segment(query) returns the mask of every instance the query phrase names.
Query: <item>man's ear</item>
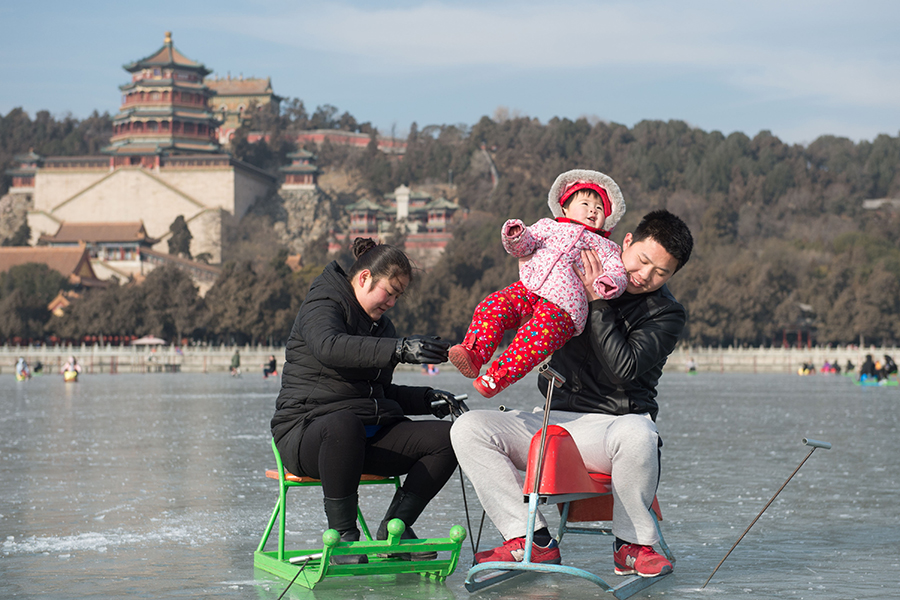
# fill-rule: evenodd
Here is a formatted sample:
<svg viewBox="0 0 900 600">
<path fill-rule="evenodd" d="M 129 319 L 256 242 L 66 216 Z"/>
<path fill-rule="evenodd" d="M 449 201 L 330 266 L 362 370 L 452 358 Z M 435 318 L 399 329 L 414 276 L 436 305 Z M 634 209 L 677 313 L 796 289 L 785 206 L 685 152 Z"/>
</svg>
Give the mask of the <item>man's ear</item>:
<svg viewBox="0 0 900 600">
<path fill-rule="evenodd" d="M 628 233 L 626 233 L 623 239 L 623 243 L 622 246 L 623 250 L 632 244 L 633 237 L 631 232 Z"/>
</svg>

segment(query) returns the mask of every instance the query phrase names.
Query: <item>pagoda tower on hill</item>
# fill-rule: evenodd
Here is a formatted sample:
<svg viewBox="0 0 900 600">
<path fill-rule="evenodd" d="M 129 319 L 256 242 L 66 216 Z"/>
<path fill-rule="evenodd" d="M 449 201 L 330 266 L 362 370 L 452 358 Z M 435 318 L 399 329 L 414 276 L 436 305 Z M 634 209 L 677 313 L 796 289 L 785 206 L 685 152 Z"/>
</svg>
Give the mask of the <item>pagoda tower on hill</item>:
<svg viewBox="0 0 900 600">
<path fill-rule="evenodd" d="M 150 56 L 127 64 L 123 68 L 131 74 L 131 82 L 121 86 L 122 100 L 120 111 L 113 120 L 113 135 L 104 152 L 113 155 L 114 166 L 139 165 L 150 167 L 158 165 L 160 155 L 221 153 L 217 135 L 218 121 L 210 106 L 210 97 L 216 93 L 204 83 L 204 79 L 211 71 L 202 64 L 186 57 L 173 46 L 171 32 L 166 32 L 163 46 Z"/>
<path fill-rule="evenodd" d="M 218 142 L 218 122 L 209 99 L 217 93 L 203 82 L 210 70 L 180 53 L 173 45 L 171 33 L 166 32 L 164 45 L 154 54 L 123 66 L 131 75 L 131 82 L 119 87 L 122 93 L 121 109 L 114 119 L 114 133 L 102 156 L 40 156 L 33 153 L 18 156 L 19 167 L 10 170 L 14 185 L 10 190 L 32 204 L 27 216 L 33 243 L 47 243 L 63 228 L 77 227 L 92 234 L 91 244 L 113 244 L 118 240 L 105 238 L 112 230 L 106 225 L 141 222 L 152 248 L 140 248 L 140 260 L 131 265 L 140 276 L 166 260 L 194 275 L 207 268 L 166 254 L 173 223 L 182 218 L 191 232 L 190 256 L 202 256 L 212 265 L 223 262 L 227 227 L 238 222 L 256 201 L 272 196 L 277 187 L 277 177 L 223 151 Z M 109 273 L 123 265 L 96 265 L 96 273 Z M 90 260 L 108 262 L 109 255 L 98 255 Z M 198 275 L 194 282 L 203 289 L 203 278 Z"/>
</svg>

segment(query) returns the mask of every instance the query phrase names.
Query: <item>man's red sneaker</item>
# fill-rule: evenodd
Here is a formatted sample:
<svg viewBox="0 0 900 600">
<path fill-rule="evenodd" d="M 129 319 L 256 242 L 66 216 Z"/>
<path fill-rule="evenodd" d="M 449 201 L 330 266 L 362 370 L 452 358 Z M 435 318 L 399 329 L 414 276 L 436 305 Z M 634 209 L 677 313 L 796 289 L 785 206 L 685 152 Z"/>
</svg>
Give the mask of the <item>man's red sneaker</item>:
<svg viewBox="0 0 900 600">
<path fill-rule="evenodd" d="M 522 562 L 525 554 L 525 537 L 519 537 L 508 540 L 502 545 L 494 549 L 480 552 L 475 554 L 475 562 L 479 563 L 499 561 L 504 562 Z M 531 563 L 543 563 L 560 564 L 561 556 L 556 540 L 551 540 L 547 547 L 543 547 L 532 543 Z"/>
<path fill-rule="evenodd" d="M 672 563 L 649 546 L 633 544 L 626 544 L 614 553 L 615 573 L 619 575 L 630 575 L 634 574 L 644 577 L 654 577 L 667 574 L 673 571 Z"/>
</svg>

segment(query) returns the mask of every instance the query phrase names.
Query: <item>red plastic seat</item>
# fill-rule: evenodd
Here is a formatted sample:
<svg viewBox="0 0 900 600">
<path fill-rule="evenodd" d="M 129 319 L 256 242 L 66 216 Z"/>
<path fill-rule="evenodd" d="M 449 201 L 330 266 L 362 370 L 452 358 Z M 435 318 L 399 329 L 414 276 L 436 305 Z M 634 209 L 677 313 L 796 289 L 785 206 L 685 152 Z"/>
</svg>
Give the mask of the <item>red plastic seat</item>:
<svg viewBox="0 0 900 600">
<path fill-rule="evenodd" d="M 602 521 L 611 520 L 613 504 L 611 478 L 608 474 L 589 472 L 579 451 L 570 433 L 564 428 L 558 425 L 548 425 L 540 487 L 537 491 L 542 496 L 546 496 L 549 503 L 571 502 L 567 520 L 571 522 Z M 523 491 L 526 496 L 535 490 L 536 472 L 540 447 L 541 430 L 533 436 L 530 446 L 528 464 Z M 661 512 L 656 498 L 654 498 L 652 508 L 658 519 L 662 520 Z M 574 495 L 582 498 L 573 499 Z"/>
</svg>

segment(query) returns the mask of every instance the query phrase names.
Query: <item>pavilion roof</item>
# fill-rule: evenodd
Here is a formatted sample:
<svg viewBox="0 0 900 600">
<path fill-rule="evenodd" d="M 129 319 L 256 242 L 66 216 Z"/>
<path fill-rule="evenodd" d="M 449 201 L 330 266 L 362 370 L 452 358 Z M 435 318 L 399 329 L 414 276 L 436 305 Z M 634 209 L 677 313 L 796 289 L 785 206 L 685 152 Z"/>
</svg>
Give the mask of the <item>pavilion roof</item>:
<svg viewBox="0 0 900 600">
<path fill-rule="evenodd" d="M 194 92 L 206 89 L 205 85 L 201 83 L 177 80 L 169 78 L 162 78 L 160 79 L 142 79 L 126 83 L 119 86 L 120 91 L 127 91 L 131 89 L 142 88 L 153 88 L 181 90 L 188 90 Z"/>
<path fill-rule="evenodd" d="M 40 238 L 41 242 L 56 243 L 99 242 L 143 242 L 153 245 L 159 240 L 149 237 L 141 221 L 133 222 L 63 222 L 54 235 L 43 234 Z"/>
<path fill-rule="evenodd" d="M 302 148 L 301 148 L 296 151 L 287 154 L 286 157 L 292 159 L 312 159 L 317 158 L 315 154 Z"/>
<path fill-rule="evenodd" d="M 367 198 L 363 198 L 358 201 L 345 207 L 346 211 L 361 211 L 365 210 L 370 211 L 383 211 L 386 209 Z"/>
<path fill-rule="evenodd" d="M 461 207 L 456 203 L 452 202 L 442 197 L 440 197 L 427 204 L 425 208 L 431 210 L 433 210 L 441 208 L 453 210 L 457 210 Z"/>
<path fill-rule="evenodd" d="M 72 247 L 0 247 L 0 272 L 5 272 L 13 267 L 31 263 L 38 263 L 43 264 L 69 278 L 70 282 L 90 284 L 98 281 L 91 265 L 88 251 L 84 245 Z"/>
<path fill-rule="evenodd" d="M 274 95 L 271 84 L 271 78 L 229 78 L 220 78 L 206 79 L 204 82 L 207 87 L 216 91 L 219 96 L 269 95 L 270 94 Z"/>
<path fill-rule="evenodd" d="M 22 163 L 38 163 L 44 158 L 37 154 L 31 148 L 28 153 L 24 154 L 20 154 L 14 155 L 13 160 Z"/>
<path fill-rule="evenodd" d="M 173 116 L 181 118 L 201 119 L 214 120 L 216 115 L 211 111 L 205 108 L 200 107 L 196 108 L 192 107 L 174 107 L 170 105 L 158 105 L 156 106 L 135 106 L 126 108 L 116 115 L 113 120 L 118 121 L 125 120 L 130 118 L 149 117 L 160 117 Z"/>
<path fill-rule="evenodd" d="M 316 173 L 320 172 L 319 168 L 313 164 L 293 164 L 279 167 L 279 171 L 285 173 Z"/>
<path fill-rule="evenodd" d="M 166 32 L 164 44 L 161 48 L 154 53 L 137 61 L 124 65 L 125 69 L 130 72 L 134 72 L 144 68 L 161 67 L 178 67 L 198 71 L 204 76 L 212 72 L 203 65 L 203 64 L 188 58 L 174 47 L 171 36 L 171 32 Z"/>
</svg>

